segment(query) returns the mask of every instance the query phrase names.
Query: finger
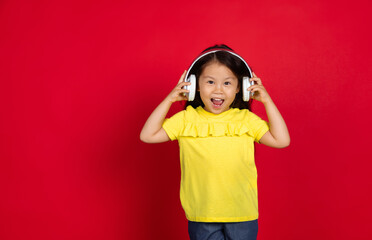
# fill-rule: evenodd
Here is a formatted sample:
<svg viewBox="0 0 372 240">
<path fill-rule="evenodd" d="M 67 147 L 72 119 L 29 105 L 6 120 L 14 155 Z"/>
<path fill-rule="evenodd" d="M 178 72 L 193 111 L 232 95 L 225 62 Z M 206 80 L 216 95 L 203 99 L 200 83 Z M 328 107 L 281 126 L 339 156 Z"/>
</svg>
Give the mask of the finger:
<svg viewBox="0 0 372 240">
<path fill-rule="evenodd" d="M 187 97 L 183 95 L 179 95 L 179 97 L 175 100 L 178 101 L 188 100 L 188 98 Z"/>
<path fill-rule="evenodd" d="M 263 90 L 263 86 L 257 85 L 253 85 L 251 86 L 246 90 L 251 91 L 258 91 Z"/>
<path fill-rule="evenodd" d="M 251 90 L 256 89 L 260 87 L 260 86 L 256 84 L 254 85 L 250 85 L 252 86 L 248 87 L 248 90 Z"/>
<path fill-rule="evenodd" d="M 187 85 L 191 85 L 191 83 L 189 82 L 179 82 L 176 87 L 179 88 L 181 88 Z"/>
<path fill-rule="evenodd" d="M 255 79 L 254 77 L 254 81 L 258 84 L 256 85 L 259 85 L 261 86 L 262 84 L 262 80 L 261 79 L 256 77 Z"/>
<path fill-rule="evenodd" d="M 253 71 L 252 73 L 253 77 L 257 77 L 255 73 Z"/>
<path fill-rule="evenodd" d="M 259 97 L 263 92 L 264 91 L 260 88 L 253 88 L 255 89 L 251 89 L 250 92 L 254 95 L 252 96 Z"/>
<path fill-rule="evenodd" d="M 184 70 L 184 71 L 180 78 L 178 83 L 184 82 L 184 81 L 186 74 L 186 70 Z"/>
<path fill-rule="evenodd" d="M 262 82 L 260 78 L 256 77 L 252 77 L 251 79 L 250 77 L 250 81 L 253 81 L 255 85 L 262 85 Z"/>
<path fill-rule="evenodd" d="M 177 92 L 181 94 L 182 93 L 188 93 L 191 91 L 186 89 L 185 89 L 181 89 Z"/>
</svg>

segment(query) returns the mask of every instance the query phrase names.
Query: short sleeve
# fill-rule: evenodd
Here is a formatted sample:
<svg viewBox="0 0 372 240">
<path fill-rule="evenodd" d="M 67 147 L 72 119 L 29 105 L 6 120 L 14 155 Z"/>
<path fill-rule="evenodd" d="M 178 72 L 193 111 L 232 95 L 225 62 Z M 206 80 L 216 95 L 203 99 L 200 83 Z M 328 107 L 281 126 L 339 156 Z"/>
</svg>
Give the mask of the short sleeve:
<svg viewBox="0 0 372 240">
<path fill-rule="evenodd" d="M 170 118 L 165 119 L 165 120 L 162 126 L 163 128 L 166 132 L 168 136 L 172 141 L 178 139 L 179 136 L 184 127 L 185 119 L 185 111 L 182 111 L 177 113 Z"/>
<path fill-rule="evenodd" d="M 267 122 L 263 120 L 258 116 L 255 114 L 251 112 L 249 112 L 248 117 L 248 123 L 253 134 L 253 136 L 256 142 L 259 143 L 260 140 L 265 133 L 269 130 L 269 126 Z"/>
</svg>

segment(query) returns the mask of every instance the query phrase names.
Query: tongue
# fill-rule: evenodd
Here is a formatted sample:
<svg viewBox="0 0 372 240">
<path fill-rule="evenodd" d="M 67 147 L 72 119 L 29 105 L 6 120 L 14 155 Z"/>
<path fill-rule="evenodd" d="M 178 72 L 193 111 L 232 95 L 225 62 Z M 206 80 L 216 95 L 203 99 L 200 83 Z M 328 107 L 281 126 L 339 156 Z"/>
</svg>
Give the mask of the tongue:
<svg viewBox="0 0 372 240">
<path fill-rule="evenodd" d="M 218 106 L 222 105 L 222 104 L 224 100 L 220 99 L 221 100 L 212 99 L 212 103 L 215 105 L 219 105 Z"/>
</svg>

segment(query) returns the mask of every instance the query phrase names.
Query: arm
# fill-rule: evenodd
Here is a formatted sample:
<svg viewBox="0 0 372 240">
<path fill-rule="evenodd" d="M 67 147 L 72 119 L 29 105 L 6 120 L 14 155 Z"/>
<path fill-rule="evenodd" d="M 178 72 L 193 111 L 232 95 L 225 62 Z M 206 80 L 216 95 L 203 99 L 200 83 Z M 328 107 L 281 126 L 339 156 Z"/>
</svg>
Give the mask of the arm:
<svg viewBox="0 0 372 240">
<path fill-rule="evenodd" d="M 257 100 L 263 103 L 268 117 L 269 123 L 269 131 L 263 135 L 264 136 L 260 139 L 260 143 L 271 147 L 278 148 L 283 148 L 289 146 L 290 142 L 290 138 L 288 130 L 285 122 L 279 111 L 271 98 L 262 84 L 262 82 L 253 72 L 253 77 L 250 79 L 258 83 L 248 88 L 248 90 L 254 92 L 253 99 Z"/>
<path fill-rule="evenodd" d="M 165 142 L 170 140 L 166 132 L 162 127 L 162 125 L 169 110 L 172 104 L 177 101 L 187 100 L 187 98 L 182 94 L 188 92 L 188 90 L 182 89 L 183 86 L 191 84 L 184 81 L 185 76 L 187 71 L 184 71 L 177 85 L 171 92 L 157 107 L 152 113 L 147 120 L 140 134 L 141 141 L 148 143 L 158 143 Z"/>
</svg>

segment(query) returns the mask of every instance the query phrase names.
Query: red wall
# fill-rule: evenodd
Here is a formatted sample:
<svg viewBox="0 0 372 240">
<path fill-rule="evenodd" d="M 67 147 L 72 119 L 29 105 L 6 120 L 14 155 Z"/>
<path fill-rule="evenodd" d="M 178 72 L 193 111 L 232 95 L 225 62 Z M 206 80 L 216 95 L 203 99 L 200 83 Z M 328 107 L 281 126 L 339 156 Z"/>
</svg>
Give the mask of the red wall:
<svg viewBox="0 0 372 240">
<path fill-rule="evenodd" d="M 0 239 L 187 239 L 187 224 L 178 196 L 180 176 L 177 142 L 151 145 L 140 142 L 139 133 L 149 114 L 175 85 L 183 71 L 204 48 L 217 43 L 226 43 L 243 56 L 261 79 L 281 111 L 289 128 L 292 140 L 290 147 L 278 150 L 262 146 L 257 147 L 256 159 L 259 175 L 260 240 L 283 239 L 371 239 L 370 221 L 372 200 L 370 172 L 372 167 L 370 141 L 371 127 L 369 110 L 371 106 L 371 22 L 369 1 L 325 1 L 321 0 L 297 1 L 122 1 L 36 1 L 2 0 L 0 7 Z M 262 105 L 254 103 L 254 111 L 265 118 Z M 181 109 L 181 104 L 175 104 L 172 113 Z"/>
</svg>

